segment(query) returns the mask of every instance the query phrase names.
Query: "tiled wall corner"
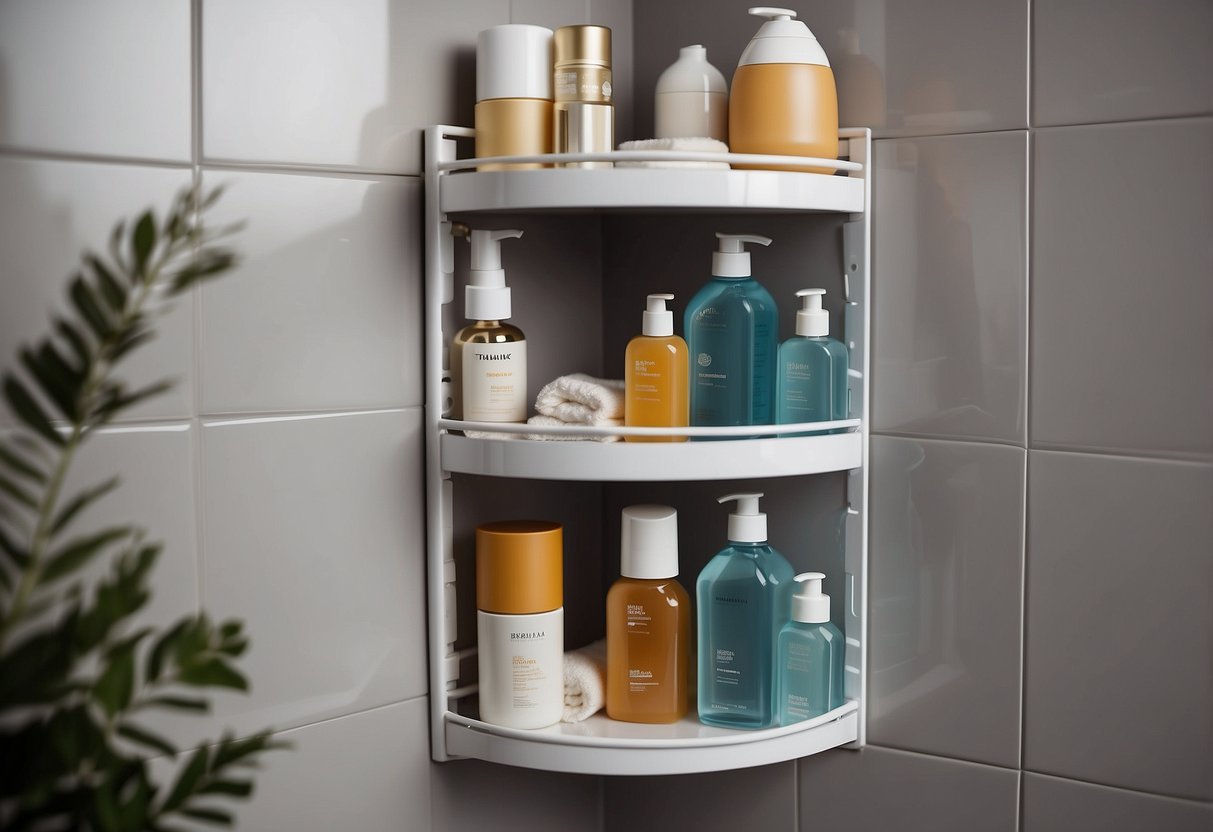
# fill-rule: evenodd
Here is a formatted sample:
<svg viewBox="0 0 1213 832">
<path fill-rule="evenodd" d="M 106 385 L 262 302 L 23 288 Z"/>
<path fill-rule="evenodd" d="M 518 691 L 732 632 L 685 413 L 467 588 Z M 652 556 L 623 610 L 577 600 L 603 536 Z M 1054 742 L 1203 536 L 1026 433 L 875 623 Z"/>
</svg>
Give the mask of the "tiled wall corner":
<svg viewBox="0 0 1213 832">
<path fill-rule="evenodd" d="M 640 829 L 693 829 L 709 832 L 734 828 L 739 814 L 743 814 L 747 827 L 768 832 L 794 832 L 796 828 L 796 762 L 710 773 L 653 777 L 605 777 L 605 832 L 623 832 Z"/>
</svg>

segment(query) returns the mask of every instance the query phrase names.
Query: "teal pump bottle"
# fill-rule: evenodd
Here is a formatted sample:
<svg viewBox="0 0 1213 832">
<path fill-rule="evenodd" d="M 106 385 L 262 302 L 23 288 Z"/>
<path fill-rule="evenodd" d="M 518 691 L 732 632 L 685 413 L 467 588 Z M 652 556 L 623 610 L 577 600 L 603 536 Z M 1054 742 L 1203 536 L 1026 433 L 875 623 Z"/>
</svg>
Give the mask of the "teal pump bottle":
<svg viewBox="0 0 1213 832">
<path fill-rule="evenodd" d="M 781 725 L 788 725 L 821 715 L 843 704 L 843 684 L 845 644 L 842 634 L 830 621 L 830 598 L 822 593 L 823 573 L 809 572 L 795 575 L 796 593 L 791 600 L 791 619 L 779 634 L 777 652 L 778 669 L 779 721 Z"/>
<path fill-rule="evenodd" d="M 718 233 L 719 250 L 713 254 L 712 279 L 691 300 L 685 313 L 684 326 L 690 361 L 690 419 L 693 426 L 729 426 L 773 423 L 774 380 L 778 338 L 778 323 L 776 305 L 772 295 L 751 276 L 750 254 L 743 249 L 743 243 L 771 244 L 771 238 L 754 235 L 730 235 Z"/>
<path fill-rule="evenodd" d="M 848 419 L 848 371 L 849 359 L 847 347 L 839 341 L 829 337 L 829 313 L 822 308 L 823 289 L 802 289 L 795 294 L 804 304 L 796 315 L 796 335 L 779 346 L 776 391 L 777 422 L 783 424 Z"/>
<path fill-rule="evenodd" d="M 777 725 L 775 645 L 781 628 L 788 620 L 794 570 L 781 554 L 768 544 L 766 515 L 758 512 L 759 493 L 742 493 L 719 498 L 719 502 L 737 500 L 737 511 L 728 517 L 728 547 L 719 552 L 700 572 L 696 585 L 698 625 L 698 715 L 705 724 L 731 728 L 760 729 Z"/>
</svg>

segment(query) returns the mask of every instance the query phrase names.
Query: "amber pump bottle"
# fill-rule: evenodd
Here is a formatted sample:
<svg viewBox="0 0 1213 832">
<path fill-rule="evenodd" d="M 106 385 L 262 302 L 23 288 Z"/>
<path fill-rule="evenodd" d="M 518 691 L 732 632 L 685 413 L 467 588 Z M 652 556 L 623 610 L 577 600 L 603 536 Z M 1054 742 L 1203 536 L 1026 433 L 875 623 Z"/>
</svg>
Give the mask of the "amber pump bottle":
<svg viewBox="0 0 1213 832">
<path fill-rule="evenodd" d="M 612 585 L 607 598 L 607 715 L 614 720 L 641 723 L 669 723 L 679 721 L 687 711 L 691 613 L 689 596 L 678 581 L 677 511 L 670 506 L 638 505 L 623 509 L 621 543 L 621 577 Z"/>
</svg>

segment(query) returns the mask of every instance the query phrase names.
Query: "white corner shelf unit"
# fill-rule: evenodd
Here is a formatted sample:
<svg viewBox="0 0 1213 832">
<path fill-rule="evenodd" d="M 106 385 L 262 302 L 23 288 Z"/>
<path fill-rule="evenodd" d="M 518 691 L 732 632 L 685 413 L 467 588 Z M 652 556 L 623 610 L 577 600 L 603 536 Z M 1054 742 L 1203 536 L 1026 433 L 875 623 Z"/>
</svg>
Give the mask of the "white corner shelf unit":
<svg viewBox="0 0 1213 832">
<path fill-rule="evenodd" d="M 551 168 L 486 172 L 474 169 L 489 160 L 459 158 L 455 139 L 474 137 L 471 129 L 433 125 L 425 135 L 425 303 L 427 558 L 431 748 L 434 761 L 476 758 L 501 764 L 575 773 L 623 775 L 675 774 L 733 769 L 795 759 L 840 746 L 864 744 L 867 694 L 867 495 L 870 310 L 870 130 L 840 130 L 840 160 L 817 160 L 815 166 L 832 168 L 835 174 L 758 170 L 618 167 L 601 169 Z M 453 547 L 453 474 L 559 481 L 630 482 L 702 481 L 804 476 L 846 471 L 845 586 L 835 591 L 845 607 L 846 672 L 844 705 L 813 720 L 755 732 L 703 726 L 692 713 L 671 725 L 639 725 L 611 720 L 601 713 L 585 721 L 537 730 L 517 730 L 489 724 L 460 712 L 459 703 L 476 693 L 476 686 L 460 676 L 476 649 L 457 650 L 457 580 Z M 450 334 L 443 331 L 443 309 L 454 300 L 454 246 L 449 216 L 520 212 L 550 214 L 618 211 L 658 214 L 841 213 L 845 295 L 843 336 L 850 349 L 850 419 L 836 422 L 778 426 L 778 434 L 768 426 L 728 428 L 542 428 L 543 433 L 713 436 L 714 442 L 626 443 L 529 441 L 527 425 L 472 424 L 448 418 L 450 376 L 445 363 Z M 603 154 L 557 154 L 541 157 L 502 157 L 494 162 L 649 161 L 705 161 L 772 165 L 804 163 L 804 159 L 731 154 L 614 152 Z M 469 438 L 462 430 L 494 432 L 493 438 Z"/>
</svg>

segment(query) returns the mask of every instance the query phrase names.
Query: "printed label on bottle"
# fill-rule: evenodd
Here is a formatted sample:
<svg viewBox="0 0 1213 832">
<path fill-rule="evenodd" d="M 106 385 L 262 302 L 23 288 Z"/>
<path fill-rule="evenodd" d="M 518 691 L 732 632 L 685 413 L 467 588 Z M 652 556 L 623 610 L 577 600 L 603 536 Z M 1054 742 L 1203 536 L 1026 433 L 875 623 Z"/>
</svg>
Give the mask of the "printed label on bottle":
<svg viewBox="0 0 1213 832">
<path fill-rule="evenodd" d="M 493 344 L 469 343 L 463 346 L 462 373 L 463 395 L 463 418 L 468 421 L 522 422 L 527 419 L 526 341 Z"/>
<path fill-rule="evenodd" d="M 652 618 L 646 611 L 643 604 L 627 604 L 626 611 L 627 634 L 629 641 L 629 656 L 634 657 L 647 654 L 648 648 L 631 644 L 631 639 L 652 637 Z M 652 669 L 628 666 L 627 671 L 629 694 L 643 694 L 660 685 L 654 679 Z"/>
</svg>

